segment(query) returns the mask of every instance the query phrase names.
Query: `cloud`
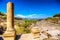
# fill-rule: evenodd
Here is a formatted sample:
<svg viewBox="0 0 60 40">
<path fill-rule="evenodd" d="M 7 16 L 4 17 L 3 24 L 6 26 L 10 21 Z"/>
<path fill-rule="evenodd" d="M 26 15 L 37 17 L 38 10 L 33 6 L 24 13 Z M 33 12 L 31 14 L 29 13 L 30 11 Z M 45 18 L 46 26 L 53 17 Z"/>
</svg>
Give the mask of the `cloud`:
<svg viewBox="0 0 60 40">
<path fill-rule="evenodd" d="M 37 14 L 25 15 L 17 14 L 16 17 L 25 18 L 36 18 L 33 16 L 37 16 Z"/>
<path fill-rule="evenodd" d="M 30 19 L 34 18 L 38 19 L 43 18 L 51 17 L 44 14 L 37 14 L 25 15 L 17 14 L 16 17 L 25 18 L 32 18 Z"/>
<path fill-rule="evenodd" d="M 26 16 L 19 14 L 17 15 L 16 16 L 16 17 L 25 18 L 26 18 Z"/>
</svg>

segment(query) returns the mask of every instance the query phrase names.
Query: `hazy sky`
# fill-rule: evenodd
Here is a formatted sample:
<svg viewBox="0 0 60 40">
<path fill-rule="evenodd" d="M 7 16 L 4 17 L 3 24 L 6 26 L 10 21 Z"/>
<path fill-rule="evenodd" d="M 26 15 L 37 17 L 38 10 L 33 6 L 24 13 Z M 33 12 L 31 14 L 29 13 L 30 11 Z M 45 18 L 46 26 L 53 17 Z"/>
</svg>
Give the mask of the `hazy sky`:
<svg viewBox="0 0 60 40">
<path fill-rule="evenodd" d="M 58 0 L 0 0 L 0 11 L 6 13 L 7 9 L 6 11 L 6 7 L 8 2 L 13 2 L 14 4 L 14 10 L 15 16 L 19 17 L 28 18 L 41 18 L 52 17 L 54 14 L 59 13 L 60 13 L 60 1 Z"/>
</svg>

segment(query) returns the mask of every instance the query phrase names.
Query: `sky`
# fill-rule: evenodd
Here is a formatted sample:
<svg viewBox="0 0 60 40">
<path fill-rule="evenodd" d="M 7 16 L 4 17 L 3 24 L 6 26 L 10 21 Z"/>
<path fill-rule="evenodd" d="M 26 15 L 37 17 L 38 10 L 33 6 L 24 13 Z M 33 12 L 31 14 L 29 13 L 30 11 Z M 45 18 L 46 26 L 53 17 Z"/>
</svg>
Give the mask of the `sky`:
<svg viewBox="0 0 60 40">
<path fill-rule="evenodd" d="M 60 12 L 60 1 L 58 0 L 0 0 L 0 12 L 2 12 L 6 14 L 7 12 L 7 3 L 10 2 L 14 3 L 14 14 L 16 17 L 27 18 L 38 18 L 36 19 L 44 18 L 51 17 L 56 14 L 59 14 Z"/>
</svg>

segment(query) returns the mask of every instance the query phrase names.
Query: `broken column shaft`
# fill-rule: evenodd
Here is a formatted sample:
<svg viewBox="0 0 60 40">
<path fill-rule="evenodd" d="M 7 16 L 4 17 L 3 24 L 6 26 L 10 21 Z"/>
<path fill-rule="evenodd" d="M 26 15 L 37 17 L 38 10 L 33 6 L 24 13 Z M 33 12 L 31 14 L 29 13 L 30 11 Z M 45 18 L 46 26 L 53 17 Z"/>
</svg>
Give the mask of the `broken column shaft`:
<svg viewBox="0 0 60 40">
<path fill-rule="evenodd" d="M 14 25 L 14 7 L 13 3 L 9 2 L 7 5 L 7 30 L 9 30 L 13 29 Z"/>
<path fill-rule="evenodd" d="M 14 4 L 12 2 L 8 2 L 7 7 L 7 28 L 4 34 L 4 40 L 15 40 L 15 36 L 14 23 Z"/>
</svg>

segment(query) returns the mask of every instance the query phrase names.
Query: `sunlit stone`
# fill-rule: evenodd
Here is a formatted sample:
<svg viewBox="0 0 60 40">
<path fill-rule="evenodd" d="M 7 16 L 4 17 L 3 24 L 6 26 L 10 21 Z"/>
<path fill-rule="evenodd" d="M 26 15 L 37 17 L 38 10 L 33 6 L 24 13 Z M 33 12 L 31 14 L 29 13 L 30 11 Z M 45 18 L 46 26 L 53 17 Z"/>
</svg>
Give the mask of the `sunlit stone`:
<svg viewBox="0 0 60 40">
<path fill-rule="evenodd" d="M 15 36 L 14 25 L 14 4 L 12 2 L 8 2 L 7 7 L 7 28 L 5 33 L 4 34 L 4 40 L 15 40 Z"/>
</svg>

